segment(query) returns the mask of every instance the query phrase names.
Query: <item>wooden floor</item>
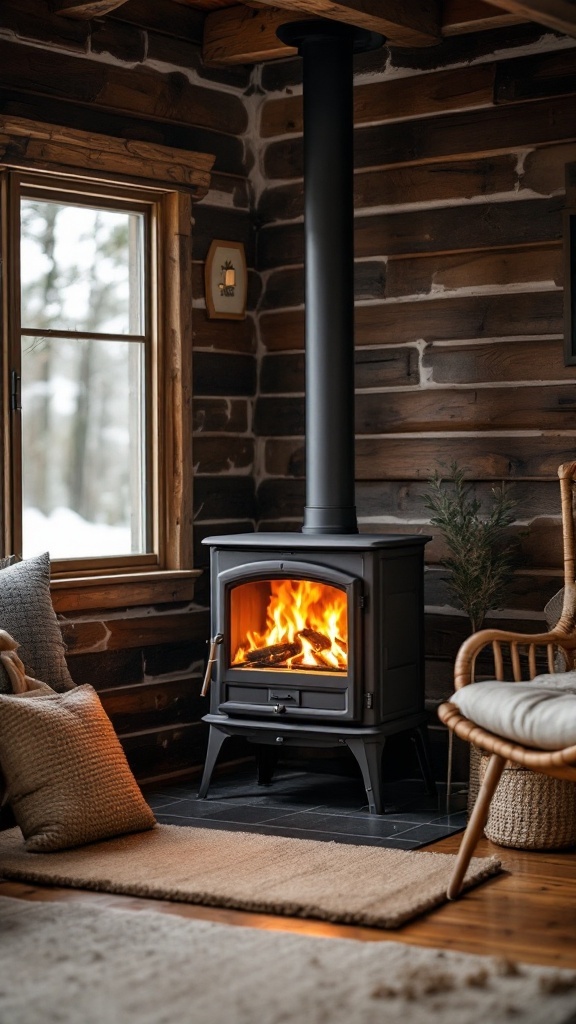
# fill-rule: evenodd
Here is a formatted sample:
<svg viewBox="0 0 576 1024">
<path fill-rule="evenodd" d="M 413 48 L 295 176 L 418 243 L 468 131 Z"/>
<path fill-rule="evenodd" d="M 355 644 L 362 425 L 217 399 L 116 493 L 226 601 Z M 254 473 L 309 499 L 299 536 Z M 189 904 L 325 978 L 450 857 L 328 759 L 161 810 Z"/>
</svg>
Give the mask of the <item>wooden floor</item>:
<svg viewBox="0 0 576 1024">
<path fill-rule="evenodd" d="M 547 854 L 507 850 L 483 840 L 477 848 L 478 855 L 496 854 L 510 871 L 483 884 L 454 903 L 448 904 L 397 930 L 389 931 L 218 909 L 67 889 L 50 888 L 0 880 L 0 895 L 32 900 L 91 901 L 98 905 L 138 911 L 144 909 L 230 924 L 319 936 L 342 937 L 364 941 L 399 941 L 411 944 L 503 956 L 520 961 L 576 968 L 576 851 Z M 461 836 L 456 834 L 425 849 L 451 853 L 456 852 Z"/>
</svg>

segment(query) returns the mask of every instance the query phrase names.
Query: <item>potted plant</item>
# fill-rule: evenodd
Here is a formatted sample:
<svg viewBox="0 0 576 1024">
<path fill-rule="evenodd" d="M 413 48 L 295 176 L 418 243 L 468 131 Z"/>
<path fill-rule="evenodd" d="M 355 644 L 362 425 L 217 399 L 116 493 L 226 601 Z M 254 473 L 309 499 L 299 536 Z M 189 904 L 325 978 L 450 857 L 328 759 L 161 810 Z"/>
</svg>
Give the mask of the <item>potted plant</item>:
<svg viewBox="0 0 576 1024">
<path fill-rule="evenodd" d="M 508 530 L 515 520 L 515 502 L 504 485 L 492 488 L 492 499 L 489 509 L 483 514 L 481 501 L 474 495 L 472 485 L 465 480 L 465 470 L 452 461 L 448 479 L 437 470 L 429 482 L 429 489 L 424 496 L 424 503 L 432 513 L 429 523 L 440 528 L 450 554 L 439 562 L 448 571 L 447 586 L 456 606 L 466 612 L 473 633 L 481 628 L 488 611 L 503 607 L 509 589 L 511 574 L 516 554 L 516 543 L 510 539 Z M 481 752 L 470 746 L 470 761 L 469 807 L 473 807 L 479 784 Z M 453 733 L 449 732 L 446 798 L 446 812 L 450 813 L 452 783 Z"/>
<path fill-rule="evenodd" d="M 464 469 L 452 462 L 448 480 L 437 471 L 429 482 L 429 489 L 424 496 L 425 505 L 432 513 L 430 524 L 440 528 L 450 554 L 439 562 L 448 571 L 447 586 L 456 606 L 465 611 L 469 618 L 472 633 L 480 629 L 488 612 L 502 607 L 509 589 L 511 573 L 515 559 L 516 543 L 509 538 L 508 530 L 515 520 L 516 504 L 505 485 L 492 488 L 491 508 L 483 515 L 481 501 L 474 495 L 472 485 L 466 482 Z"/>
</svg>

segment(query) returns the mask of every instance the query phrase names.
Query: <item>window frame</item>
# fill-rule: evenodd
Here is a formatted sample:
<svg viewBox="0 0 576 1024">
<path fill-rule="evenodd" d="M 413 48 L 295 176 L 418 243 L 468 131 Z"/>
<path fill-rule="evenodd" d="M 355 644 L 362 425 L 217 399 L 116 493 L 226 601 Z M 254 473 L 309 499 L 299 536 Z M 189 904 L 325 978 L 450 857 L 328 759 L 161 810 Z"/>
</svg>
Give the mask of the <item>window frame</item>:
<svg viewBox="0 0 576 1024">
<path fill-rule="evenodd" d="M 145 264 L 142 331 L 139 335 L 118 335 L 119 342 L 143 344 L 144 355 L 145 442 L 146 446 L 144 465 L 145 478 L 144 503 L 147 524 L 146 533 L 150 551 L 122 556 L 103 556 L 53 559 L 54 575 L 86 573 L 94 574 L 121 566 L 144 570 L 159 566 L 158 501 L 156 483 L 158 458 L 154 440 L 159 434 L 156 413 L 158 404 L 156 364 L 158 360 L 156 297 L 153 281 L 156 277 L 157 252 L 153 242 L 157 220 L 156 197 L 139 194 L 135 196 L 126 192 L 119 198 L 117 189 L 110 195 L 79 182 L 72 191 L 68 183 L 52 178 L 49 182 L 34 175 L 18 174 L 13 181 L 14 221 L 18 223 L 15 233 L 21 239 L 20 200 L 28 198 L 57 202 L 64 206 L 80 205 L 143 214 L 145 219 L 143 255 Z M 14 323 L 8 342 L 9 350 L 9 370 L 12 380 L 21 378 L 22 338 L 41 334 L 56 338 L 107 339 L 96 332 L 24 327 L 21 320 L 21 292 L 19 280 L 19 259 L 8 272 L 8 287 L 14 287 L 13 307 L 19 323 Z M 22 551 L 22 468 L 23 454 L 20 410 L 11 402 L 12 453 L 12 547 L 17 553 Z"/>
<path fill-rule="evenodd" d="M 54 606 L 60 611 L 191 599 L 196 572 L 192 560 L 192 412 L 191 233 L 193 188 L 159 184 L 106 174 L 71 173 L 69 168 L 8 168 L 3 164 L 1 188 L 2 238 L 2 317 L 4 326 L 2 352 L 2 511 L 2 549 L 7 554 L 13 553 L 15 539 L 14 514 L 19 480 L 15 480 L 14 433 L 10 383 L 13 350 L 20 351 L 20 301 L 19 256 L 20 189 L 22 184 L 82 197 L 118 198 L 119 194 L 152 210 L 152 269 L 149 301 L 153 329 L 150 403 L 154 418 L 152 427 L 153 459 L 154 555 L 97 559 L 55 561 L 51 569 Z M 213 157 L 203 154 L 187 154 L 190 159 L 199 158 L 197 193 L 206 194 Z"/>
</svg>

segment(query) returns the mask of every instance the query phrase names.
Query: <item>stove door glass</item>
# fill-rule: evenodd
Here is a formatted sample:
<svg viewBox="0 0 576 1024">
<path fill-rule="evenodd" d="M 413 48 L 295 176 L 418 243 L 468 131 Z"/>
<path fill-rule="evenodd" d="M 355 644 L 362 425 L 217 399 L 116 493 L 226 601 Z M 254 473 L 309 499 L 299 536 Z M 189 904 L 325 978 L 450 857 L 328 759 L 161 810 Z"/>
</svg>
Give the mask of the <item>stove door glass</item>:
<svg viewBox="0 0 576 1024">
<path fill-rule="evenodd" d="M 345 589 L 310 579 L 277 578 L 273 579 L 259 579 L 234 586 L 230 592 L 230 647 L 231 667 L 238 668 L 306 672 L 346 673 L 348 668 L 348 598 Z"/>
</svg>

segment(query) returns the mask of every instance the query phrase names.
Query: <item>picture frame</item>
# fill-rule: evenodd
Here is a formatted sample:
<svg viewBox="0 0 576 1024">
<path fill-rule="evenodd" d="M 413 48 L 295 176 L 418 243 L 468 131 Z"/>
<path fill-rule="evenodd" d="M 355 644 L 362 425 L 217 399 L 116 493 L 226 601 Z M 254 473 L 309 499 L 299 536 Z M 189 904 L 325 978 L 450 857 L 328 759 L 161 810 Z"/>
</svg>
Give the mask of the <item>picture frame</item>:
<svg viewBox="0 0 576 1024">
<path fill-rule="evenodd" d="M 246 317 L 247 284 L 247 270 L 244 246 L 240 242 L 215 239 L 210 245 L 205 264 L 205 294 L 208 319 L 221 319 L 240 320 Z"/>
</svg>

